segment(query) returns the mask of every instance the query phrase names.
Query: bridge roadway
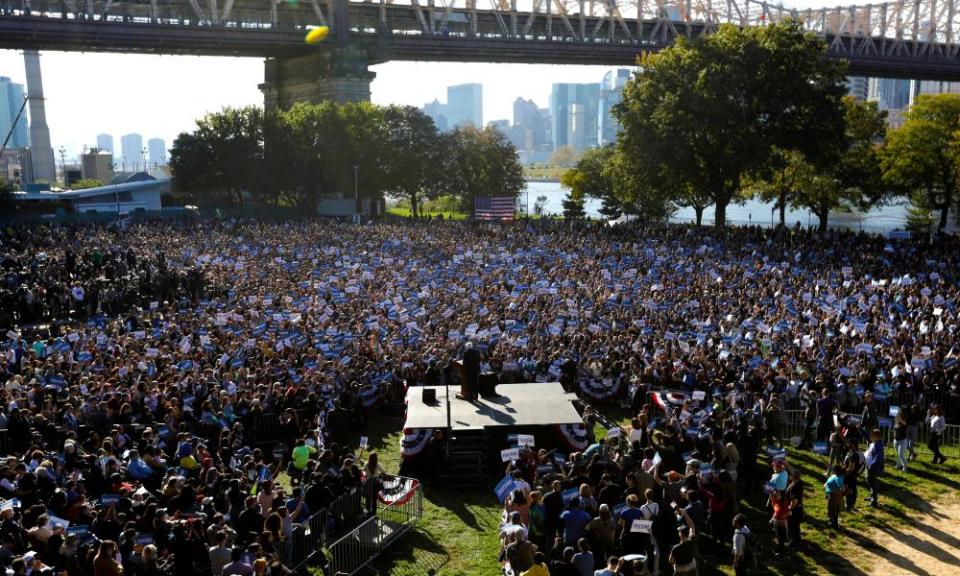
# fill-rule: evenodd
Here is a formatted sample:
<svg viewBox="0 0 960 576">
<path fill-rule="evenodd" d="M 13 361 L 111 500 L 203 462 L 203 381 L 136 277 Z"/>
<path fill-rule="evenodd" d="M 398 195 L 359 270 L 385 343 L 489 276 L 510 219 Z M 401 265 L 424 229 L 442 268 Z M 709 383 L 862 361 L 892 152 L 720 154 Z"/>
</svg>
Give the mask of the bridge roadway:
<svg viewBox="0 0 960 576">
<path fill-rule="evenodd" d="M 364 49 L 371 64 L 393 60 L 517 63 L 632 65 L 641 51 L 657 51 L 671 44 L 679 36 L 695 37 L 716 30 L 717 22 L 614 18 L 612 9 L 607 15 L 505 12 L 501 10 L 457 10 L 386 3 L 331 1 L 324 4 L 287 4 L 281 13 L 264 8 L 267 3 L 240 2 L 231 12 L 232 0 L 216 15 L 215 0 L 212 17 L 194 0 L 189 3 L 177 0 L 158 7 L 156 3 L 102 2 L 100 9 L 59 12 L 65 4 L 33 2 L 33 11 L 11 8 L 12 0 L 0 0 L 0 48 L 19 49 L 264 57 L 294 57 L 319 51 L 303 43 L 306 27 L 339 17 L 349 23 L 347 36 L 341 30 L 323 46 L 346 45 Z M 824 32 L 822 26 L 820 33 L 829 43 L 829 55 L 850 61 L 849 75 L 960 81 L 960 56 L 955 45 L 942 42 L 891 38 L 888 30 L 883 36 Z"/>
</svg>

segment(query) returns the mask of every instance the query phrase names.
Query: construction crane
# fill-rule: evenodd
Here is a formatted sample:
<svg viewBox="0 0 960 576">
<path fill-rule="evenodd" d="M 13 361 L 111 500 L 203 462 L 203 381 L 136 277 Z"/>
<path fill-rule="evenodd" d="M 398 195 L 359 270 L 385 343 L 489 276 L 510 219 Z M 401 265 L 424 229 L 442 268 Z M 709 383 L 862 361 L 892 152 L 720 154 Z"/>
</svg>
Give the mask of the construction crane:
<svg viewBox="0 0 960 576">
<path fill-rule="evenodd" d="M 1 159 L 6 149 L 13 132 L 17 125 L 26 107 L 29 97 L 30 96 L 25 95 L 24 100 L 20 108 L 16 117 L 10 127 L 3 142 L 2 146 L 0 146 L 0 157 Z"/>
</svg>

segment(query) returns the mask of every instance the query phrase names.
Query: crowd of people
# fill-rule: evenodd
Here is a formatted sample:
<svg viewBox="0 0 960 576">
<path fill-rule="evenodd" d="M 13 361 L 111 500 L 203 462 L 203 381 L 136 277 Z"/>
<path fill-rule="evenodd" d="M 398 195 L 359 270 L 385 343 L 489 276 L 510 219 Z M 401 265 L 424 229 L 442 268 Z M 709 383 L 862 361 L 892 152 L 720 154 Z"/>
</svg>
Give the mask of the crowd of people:
<svg viewBox="0 0 960 576">
<path fill-rule="evenodd" d="M 579 496 L 566 499 L 556 520 L 556 483 L 514 493 L 507 505 L 533 544 L 538 542 L 545 559 L 606 565 L 606 553 L 644 553 L 649 570 L 693 574 L 704 533 L 722 543 L 744 541 L 749 528 L 736 526 L 736 496 L 757 477 L 758 433 L 780 440 L 770 411 L 807 404 L 815 421 L 822 397 L 833 412 L 876 413 L 887 406 L 917 405 L 921 420 L 932 399 L 949 399 L 958 384 L 956 341 L 960 243 L 950 236 L 921 242 L 835 232 L 824 238 L 799 229 L 699 229 L 691 227 L 571 227 L 562 223 L 386 223 L 356 226 L 320 220 L 273 222 L 244 221 L 136 222 L 124 228 L 97 225 L 18 227 L 0 230 L 2 360 L 0 364 L 0 428 L 6 428 L 0 531 L 0 564 L 19 573 L 68 568 L 72 574 L 193 574 L 284 573 L 283 543 L 295 525 L 342 493 L 378 475 L 346 448 L 370 408 L 401 404 L 406 386 L 442 383 L 469 343 L 481 354 L 482 369 L 510 382 L 559 380 L 589 400 L 632 399 L 639 446 L 598 443 L 558 466 L 561 497 L 575 482 Z M 656 414 L 648 392 L 676 387 L 709 392 L 712 414 Z M 771 506 L 783 509 L 799 496 L 786 463 L 788 484 L 771 492 Z M 857 424 L 847 422 L 812 431 L 810 442 L 827 442 L 840 427 L 844 446 Z M 280 415 L 279 439 L 258 437 L 258 425 L 267 414 Z M 538 485 L 533 458 L 515 470 L 528 485 Z M 297 481 L 291 494 L 282 493 L 275 479 L 288 468 Z M 277 439 L 290 451 L 308 445 L 285 463 L 272 453 Z M 539 529 L 525 513 L 548 508 Z M 647 532 L 633 531 L 633 519 L 653 522 Z M 617 559 L 607 571 L 626 571 L 630 562 Z M 504 560 L 519 547 L 505 537 Z M 680 456 L 690 444 L 696 451 L 688 462 Z M 683 524 L 677 532 L 673 504 Z"/>
</svg>

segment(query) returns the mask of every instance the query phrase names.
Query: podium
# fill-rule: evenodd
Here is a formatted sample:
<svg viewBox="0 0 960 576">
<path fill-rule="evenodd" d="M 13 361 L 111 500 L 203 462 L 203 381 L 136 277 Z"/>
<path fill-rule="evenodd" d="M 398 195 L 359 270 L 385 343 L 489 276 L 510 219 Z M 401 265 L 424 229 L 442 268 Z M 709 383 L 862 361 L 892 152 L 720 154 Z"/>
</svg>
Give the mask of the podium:
<svg viewBox="0 0 960 576">
<path fill-rule="evenodd" d="M 496 390 L 499 378 L 498 374 L 494 372 L 486 372 L 479 375 L 479 395 L 484 398 L 495 398 L 499 396 Z"/>
<path fill-rule="evenodd" d="M 463 398 L 470 398 L 470 393 L 467 380 L 466 370 L 463 364 L 462 360 L 453 360 L 452 363 L 456 369 L 454 372 L 460 385 L 460 389 L 457 396 Z"/>
</svg>

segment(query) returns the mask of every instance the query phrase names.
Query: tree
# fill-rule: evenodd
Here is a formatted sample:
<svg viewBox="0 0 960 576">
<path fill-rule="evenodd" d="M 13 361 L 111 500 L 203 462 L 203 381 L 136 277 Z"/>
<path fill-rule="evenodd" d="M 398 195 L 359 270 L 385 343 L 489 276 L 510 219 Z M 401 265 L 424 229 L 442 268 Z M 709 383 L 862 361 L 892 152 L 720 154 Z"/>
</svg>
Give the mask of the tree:
<svg viewBox="0 0 960 576">
<path fill-rule="evenodd" d="M 767 201 L 773 200 L 780 209 L 781 224 L 785 224 L 785 205 L 808 208 L 818 217 L 820 234 L 826 233 L 830 211 L 840 208 L 865 210 L 881 200 L 884 190 L 882 183 L 878 145 L 885 132 L 885 112 L 879 110 L 875 102 L 860 102 L 851 96 L 843 99 L 844 110 L 843 139 L 831 162 L 818 165 L 797 150 L 774 149 L 774 156 L 778 170 L 768 171 L 767 179 L 749 180 L 745 187 Z"/>
<path fill-rule="evenodd" d="M 629 157 L 622 149 L 618 148 L 603 170 L 613 185 L 612 196 L 625 213 L 647 221 L 662 221 L 667 219 L 674 209 L 675 203 L 681 200 L 681 191 L 669 185 L 670 181 L 660 177 L 657 170 L 659 166 L 641 162 Z M 702 210 L 698 212 L 698 225 L 700 215 Z"/>
<path fill-rule="evenodd" d="M 276 204 L 284 204 L 304 209 L 314 208 L 321 197 L 332 195 L 342 190 L 339 178 L 343 178 L 344 153 L 346 146 L 346 130 L 337 105 L 329 100 L 316 104 L 298 103 L 286 110 L 278 111 L 267 118 L 265 130 L 265 165 L 272 185 L 264 198 Z"/>
<path fill-rule="evenodd" d="M 770 161 L 772 169 L 763 171 L 767 177 L 750 175 L 743 189 L 751 196 L 758 197 L 765 202 L 773 202 L 775 207 L 779 212 L 780 225 L 785 227 L 786 221 L 785 215 L 787 206 L 794 200 L 794 195 L 800 186 L 808 184 L 804 179 L 803 169 L 807 166 L 801 153 L 797 151 L 777 148 L 772 151 Z"/>
<path fill-rule="evenodd" d="M 742 200 L 742 185 L 746 175 L 760 170 L 774 147 L 800 150 L 806 157 L 825 163 L 835 156 L 842 140 L 844 79 L 844 64 L 825 57 L 826 44 L 811 33 L 805 33 L 797 22 L 789 21 L 756 28 L 723 27 L 715 34 L 691 40 L 680 39 L 671 48 L 642 57 L 643 72 L 627 83 L 615 114 L 623 127 L 618 144 L 626 170 L 646 174 L 641 185 L 658 190 L 657 196 L 677 199 L 679 204 L 689 203 L 699 212 L 711 203 L 716 207 L 715 225 L 724 226 L 727 205 Z"/>
<path fill-rule="evenodd" d="M 910 109 L 903 125 L 888 134 L 881 161 L 884 181 L 897 191 L 909 196 L 918 208 L 940 211 L 938 229 L 946 228 L 950 208 L 958 198 L 958 171 L 960 167 L 960 95 L 954 94 L 920 95 Z"/>
<path fill-rule="evenodd" d="M 243 205 L 245 194 L 257 192 L 263 183 L 264 133 L 264 118 L 262 109 L 254 106 L 241 108 L 226 108 L 220 112 L 209 114 L 198 120 L 196 128 L 192 133 L 181 133 L 175 141 L 171 152 L 170 165 L 173 171 L 175 189 L 196 196 Z"/>
<path fill-rule="evenodd" d="M 536 200 L 534 206 L 534 212 L 538 217 L 542 217 L 544 212 L 545 207 L 548 197 L 544 195 L 536 196 Z"/>
<path fill-rule="evenodd" d="M 471 125 L 466 125 L 453 130 L 442 153 L 446 158 L 444 164 L 447 171 L 444 184 L 445 188 L 460 198 L 461 209 L 472 213 L 476 196 L 509 196 L 516 198 L 525 187 L 523 171 L 517 157 L 516 149 L 503 134 L 491 127 L 479 130 Z"/>
<path fill-rule="evenodd" d="M 583 196 L 575 192 L 570 191 L 562 202 L 564 218 L 568 220 L 583 220 L 586 216 L 584 207 L 585 203 Z"/>
<path fill-rule="evenodd" d="M 80 190 L 92 188 L 99 187 L 103 186 L 103 182 L 98 179 L 81 179 L 76 181 L 71 184 L 71 190 Z"/>
<path fill-rule="evenodd" d="M 387 192 L 390 196 L 406 198 L 410 203 L 411 215 L 415 217 L 419 214 L 419 202 L 421 198 L 435 199 L 443 188 L 436 181 L 436 167 L 432 164 L 437 155 L 433 149 L 437 143 L 437 131 L 432 119 L 415 107 L 407 106 L 389 106 L 383 110 L 386 125 L 387 139 L 386 145 L 389 152 L 385 162 L 385 166 L 389 184 Z"/>
<path fill-rule="evenodd" d="M 570 168 L 574 166 L 578 159 L 578 155 L 575 149 L 570 145 L 564 145 L 557 148 L 551 155 L 548 161 L 549 166 Z"/>
</svg>

